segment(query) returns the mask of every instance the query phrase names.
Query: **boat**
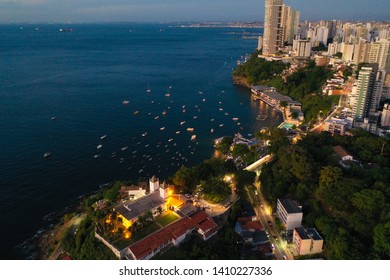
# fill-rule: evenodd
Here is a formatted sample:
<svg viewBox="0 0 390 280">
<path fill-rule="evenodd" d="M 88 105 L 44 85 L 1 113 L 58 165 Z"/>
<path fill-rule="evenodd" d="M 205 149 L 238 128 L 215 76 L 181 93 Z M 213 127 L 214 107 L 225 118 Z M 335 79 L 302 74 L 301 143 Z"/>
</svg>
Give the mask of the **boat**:
<svg viewBox="0 0 390 280">
<path fill-rule="evenodd" d="M 206 100 L 207 99 L 202 99 L 202 102 L 205 102 Z"/>
<path fill-rule="evenodd" d="M 216 119 L 212 119 L 210 121 L 212 122 Z"/>
<path fill-rule="evenodd" d="M 180 131 L 176 131 L 176 134 L 180 134 Z"/>
<path fill-rule="evenodd" d="M 225 125 L 223 124 L 218 125 L 221 127 L 222 127 Z"/>
<path fill-rule="evenodd" d="M 161 127 L 160 129 L 161 131 L 165 130 L 165 127 Z"/>
<path fill-rule="evenodd" d="M 170 93 L 166 93 L 165 95 L 166 97 L 170 97 L 172 95 Z"/>
<path fill-rule="evenodd" d="M 141 135 L 144 137 L 147 135 L 147 132 L 146 132 Z"/>
<path fill-rule="evenodd" d="M 108 135 L 104 135 L 99 138 L 102 140 L 104 140 L 107 136 Z"/>
<path fill-rule="evenodd" d="M 120 149 L 123 151 L 124 151 L 128 149 L 128 148 L 129 147 L 125 146 Z"/>
<path fill-rule="evenodd" d="M 101 149 L 103 146 L 104 145 L 100 144 L 97 146 L 97 149 Z"/>
<path fill-rule="evenodd" d="M 186 122 L 187 121 L 184 121 L 180 122 L 180 125 L 184 125 Z"/>
<path fill-rule="evenodd" d="M 226 112 L 223 114 L 227 116 L 230 114 Z"/>
<path fill-rule="evenodd" d="M 56 120 L 56 119 L 55 115 L 54 117 L 51 117 L 51 120 Z"/>
<path fill-rule="evenodd" d="M 168 113 L 164 110 L 162 113 L 162 115 L 166 115 Z"/>
<path fill-rule="evenodd" d="M 58 30 L 60 31 L 58 32 L 73 32 L 73 29 L 69 28 L 63 28 L 65 29 L 62 28 Z"/>
<path fill-rule="evenodd" d="M 174 141 L 173 140 L 173 138 L 171 138 L 167 141 L 170 142 Z"/>
<path fill-rule="evenodd" d="M 96 154 L 94 156 L 95 159 L 100 157 L 100 155 Z"/>
<path fill-rule="evenodd" d="M 51 153 L 49 152 L 45 152 L 47 153 L 44 153 L 43 157 L 44 155 L 44 158 L 47 158 L 51 156 Z"/>
<path fill-rule="evenodd" d="M 234 121 L 238 121 L 240 119 L 236 117 L 235 117 L 231 119 Z"/>
<path fill-rule="evenodd" d="M 219 111 L 223 111 L 223 108 L 219 108 Z"/>
<path fill-rule="evenodd" d="M 136 111 L 132 114 L 137 115 L 139 114 L 139 111 Z"/>
<path fill-rule="evenodd" d="M 128 105 L 130 101 L 126 100 L 125 99 L 122 103 L 125 105 Z"/>
<path fill-rule="evenodd" d="M 188 128 L 187 129 L 188 132 L 193 132 L 194 130 L 194 128 L 190 127 Z"/>
<path fill-rule="evenodd" d="M 195 116 L 193 118 L 194 120 L 198 118 L 199 117 Z"/>
<path fill-rule="evenodd" d="M 148 82 L 148 86 L 146 92 L 149 93 L 151 92 L 150 86 Z"/>
<path fill-rule="evenodd" d="M 159 116 L 157 116 L 154 118 L 155 120 L 159 119 Z"/>
<path fill-rule="evenodd" d="M 213 133 L 214 131 L 214 129 L 211 129 L 210 132 Z"/>
</svg>

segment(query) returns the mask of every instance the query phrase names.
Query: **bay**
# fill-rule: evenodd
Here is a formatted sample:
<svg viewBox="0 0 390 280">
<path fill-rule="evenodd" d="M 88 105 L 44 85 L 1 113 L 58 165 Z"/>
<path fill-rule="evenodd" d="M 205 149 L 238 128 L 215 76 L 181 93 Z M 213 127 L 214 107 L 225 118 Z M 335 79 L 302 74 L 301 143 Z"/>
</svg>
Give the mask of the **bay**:
<svg viewBox="0 0 390 280">
<path fill-rule="evenodd" d="M 83 24 L 67 26 L 57 24 L 37 25 L 0 25 L 0 147 L 0 207 L 1 213 L 0 258 L 5 259 L 25 258 L 16 247 L 49 223 L 43 219 L 48 213 L 61 211 L 67 206 L 77 201 L 78 197 L 97 189 L 100 184 L 115 180 L 136 180 L 155 175 L 165 180 L 183 165 L 192 166 L 211 156 L 213 152 L 213 139 L 238 132 L 246 135 L 262 127 L 278 125 L 281 121 L 281 115 L 265 104 L 251 101 L 249 90 L 233 85 L 231 81 L 232 70 L 242 55 L 253 52 L 257 45 L 256 40 L 246 40 L 242 38 L 244 32 L 260 34 L 263 30 L 255 29 L 217 28 L 182 28 L 166 24 Z M 255 120 L 258 114 L 267 115 L 264 121 Z M 72 28 L 72 32 L 58 32 L 60 28 Z M 187 127 L 194 127 L 194 132 L 188 133 Z M 47 152 L 52 154 L 46 158 L 42 157 Z M 196 140 L 191 140 L 191 135 L 196 135 Z"/>
</svg>

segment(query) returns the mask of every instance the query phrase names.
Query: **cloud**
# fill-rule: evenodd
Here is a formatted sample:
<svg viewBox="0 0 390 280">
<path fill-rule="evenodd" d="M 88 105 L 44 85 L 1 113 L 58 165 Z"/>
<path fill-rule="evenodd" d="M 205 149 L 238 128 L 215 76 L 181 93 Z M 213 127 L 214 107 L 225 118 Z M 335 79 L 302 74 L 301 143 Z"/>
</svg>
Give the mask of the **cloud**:
<svg viewBox="0 0 390 280">
<path fill-rule="evenodd" d="M 0 0 L 0 3 L 18 3 L 30 5 L 40 4 L 48 2 L 48 0 Z"/>
</svg>

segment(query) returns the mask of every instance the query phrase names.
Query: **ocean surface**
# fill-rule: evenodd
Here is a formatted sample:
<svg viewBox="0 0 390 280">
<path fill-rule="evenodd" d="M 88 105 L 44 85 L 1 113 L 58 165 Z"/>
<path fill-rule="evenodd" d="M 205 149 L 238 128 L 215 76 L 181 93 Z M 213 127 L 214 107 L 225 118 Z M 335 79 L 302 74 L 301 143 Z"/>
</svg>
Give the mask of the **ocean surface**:
<svg viewBox="0 0 390 280">
<path fill-rule="evenodd" d="M 213 139 L 238 132 L 247 135 L 262 127 L 278 125 L 282 119 L 281 115 L 265 104 L 251 101 L 249 90 L 232 84 L 231 73 L 241 56 L 253 52 L 257 45 L 257 41 L 242 38 L 262 33 L 261 29 L 203 28 L 183 28 L 160 24 L 50 25 L 0 25 L 0 34 L 0 259 L 22 259 L 27 257 L 18 246 L 50 223 L 46 218 L 48 214 L 61 212 L 64 208 L 77 202 L 79 197 L 98 189 L 100 184 L 116 180 L 135 180 L 155 175 L 163 179 L 173 174 L 181 165 L 192 166 L 213 155 Z M 264 121 L 255 120 L 259 114 L 268 115 Z M 59 28 L 72 28 L 73 32 L 59 32 Z M 194 132 L 188 132 L 186 128 L 194 128 Z M 50 153 L 50 157 L 44 158 L 44 153 Z"/>
</svg>

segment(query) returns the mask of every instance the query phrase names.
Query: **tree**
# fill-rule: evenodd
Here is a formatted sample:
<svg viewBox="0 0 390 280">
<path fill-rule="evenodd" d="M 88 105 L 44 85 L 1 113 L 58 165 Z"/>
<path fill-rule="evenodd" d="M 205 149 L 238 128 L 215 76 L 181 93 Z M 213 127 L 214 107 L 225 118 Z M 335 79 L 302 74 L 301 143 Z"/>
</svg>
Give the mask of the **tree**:
<svg viewBox="0 0 390 280">
<path fill-rule="evenodd" d="M 334 184 L 342 178 L 342 171 L 339 167 L 329 166 L 324 166 L 320 172 L 320 176 L 319 181 L 320 187 L 326 188 Z"/>
<path fill-rule="evenodd" d="M 226 154 L 228 153 L 231 145 L 233 141 L 233 138 L 229 136 L 226 137 L 225 137 L 216 145 L 216 149 L 220 151 L 221 153 Z"/>
<path fill-rule="evenodd" d="M 338 57 L 340 60 L 342 58 L 343 54 L 342 52 L 337 52 L 334 56 Z"/>
<path fill-rule="evenodd" d="M 372 215 L 379 212 L 378 211 L 384 207 L 385 203 L 385 197 L 381 191 L 370 189 L 364 189 L 359 192 L 355 193 L 352 198 L 352 204 L 357 208 L 361 210 L 366 212 L 371 215 Z"/>
<path fill-rule="evenodd" d="M 389 259 L 390 257 L 390 222 L 386 222 L 388 223 L 378 225 L 375 227 L 373 231 L 374 249 L 380 259 Z"/>
<path fill-rule="evenodd" d="M 281 107 L 286 108 L 288 105 L 289 104 L 285 101 L 281 101 L 280 104 Z"/>
<path fill-rule="evenodd" d="M 291 118 L 296 119 L 298 119 L 299 114 L 297 114 L 299 113 L 295 111 L 291 113 Z"/>
</svg>

